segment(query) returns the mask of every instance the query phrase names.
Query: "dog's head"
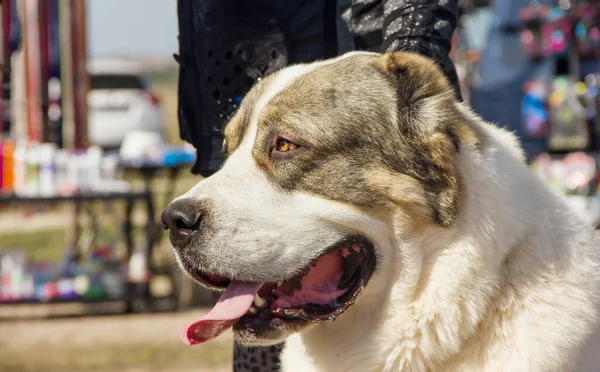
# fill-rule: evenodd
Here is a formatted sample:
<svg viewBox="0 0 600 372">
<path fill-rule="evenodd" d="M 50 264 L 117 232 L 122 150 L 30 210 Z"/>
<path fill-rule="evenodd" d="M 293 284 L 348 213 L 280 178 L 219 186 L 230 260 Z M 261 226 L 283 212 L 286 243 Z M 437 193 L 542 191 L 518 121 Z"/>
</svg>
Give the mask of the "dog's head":
<svg viewBox="0 0 600 372">
<path fill-rule="evenodd" d="M 220 171 L 201 182 L 171 204 L 163 215 L 163 223 L 169 228 L 178 261 L 193 278 L 208 287 L 227 290 L 209 316 L 188 330 L 185 336 L 193 343 L 213 337 L 231 325 L 241 342 L 256 343 L 275 342 L 316 322 L 334 320 L 364 296 L 385 296 L 386 281 L 376 279 L 380 272 L 394 270 L 401 254 L 398 241 L 400 234 L 417 234 L 428 227 L 440 229 L 451 227 L 461 206 L 461 179 L 455 162 L 462 144 L 476 144 L 476 137 L 457 111 L 453 92 L 442 72 L 429 59 L 408 53 L 385 54 L 352 53 L 332 60 L 288 67 L 261 81 L 248 94 L 226 128 L 224 148 L 228 158 Z"/>
</svg>

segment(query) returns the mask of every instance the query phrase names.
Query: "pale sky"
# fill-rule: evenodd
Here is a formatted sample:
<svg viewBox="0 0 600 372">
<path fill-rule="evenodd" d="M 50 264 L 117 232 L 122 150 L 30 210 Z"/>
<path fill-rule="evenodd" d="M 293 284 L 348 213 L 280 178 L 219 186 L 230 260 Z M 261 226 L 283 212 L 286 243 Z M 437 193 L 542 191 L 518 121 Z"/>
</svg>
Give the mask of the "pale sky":
<svg viewBox="0 0 600 372">
<path fill-rule="evenodd" d="M 169 56 L 177 52 L 178 47 L 177 36 L 178 32 L 177 15 L 177 0 L 87 0 L 88 28 L 88 44 L 90 56 L 94 57 L 118 54 L 149 56 Z"/>
</svg>

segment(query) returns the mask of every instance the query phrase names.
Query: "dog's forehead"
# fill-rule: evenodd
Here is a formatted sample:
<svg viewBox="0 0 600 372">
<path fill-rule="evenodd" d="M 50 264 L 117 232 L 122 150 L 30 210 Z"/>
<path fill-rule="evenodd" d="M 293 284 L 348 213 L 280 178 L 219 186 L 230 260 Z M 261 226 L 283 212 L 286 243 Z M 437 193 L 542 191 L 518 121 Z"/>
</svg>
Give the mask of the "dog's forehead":
<svg viewBox="0 0 600 372">
<path fill-rule="evenodd" d="M 334 138 L 363 135 L 369 132 L 368 122 L 382 122 L 387 121 L 395 108 L 395 90 L 383 73 L 376 67 L 372 59 L 364 58 L 350 58 L 331 64 L 320 66 L 298 77 L 272 99 L 263 110 L 259 119 L 259 125 L 265 126 L 274 125 L 279 127 L 283 133 L 289 131 L 300 136 L 306 141 L 314 143 L 325 140 L 324 136 Z"/>
<path fill-rule="evenodd" d="M 252 136 L 259 126 L 272 123 L 283 124 L 299 123 L 301 118 L 311 117 L 318 121 L 319 117 L 338 118 L 362 112 L 385 94 L 382 91 L 383 75 L 377 77 L 374 73 L 376 68 L 373 62 L 378 55 L 374 53 L 357 52 L 344 55 L 335 59 L 289 67 L 270 76 L 259 83 L 246 95 L 238 111 L 226 128 L 227 151 L 230 153 L 237 149 L 246 135 Z"/>
</svg>

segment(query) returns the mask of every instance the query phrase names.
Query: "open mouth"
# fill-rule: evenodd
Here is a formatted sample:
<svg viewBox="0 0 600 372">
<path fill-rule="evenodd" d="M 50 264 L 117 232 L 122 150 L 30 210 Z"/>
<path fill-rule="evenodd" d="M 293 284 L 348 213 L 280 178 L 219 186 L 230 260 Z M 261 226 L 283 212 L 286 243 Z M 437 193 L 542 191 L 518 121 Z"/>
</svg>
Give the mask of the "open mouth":
<svg viewBox="0 0 600 372">
<path fill-rule="evenodd" d="M 188 270 L 197 281 L 212 289 L 226 289 L 212 310 L 200 320 L 182 328 L 181 337 L 184 342 L 189 345 L 201 343 L 217 337 L 231 327 L 237 332 L 249 331 L 256 335 L 262 331 L 277 327 L 286 329 L 286 325 L 303 324 L 310 322 L 333 321 L 353 304 L 368 282 L 375 269 L 376 260 L 374 247 L 365 237 L 354 236 L 337 243 L 303 269 L 300 273 L 282 281 L 258 283 L 231 280 L 215 274 L 206 273 L 195 270 Z"/>
</svg>

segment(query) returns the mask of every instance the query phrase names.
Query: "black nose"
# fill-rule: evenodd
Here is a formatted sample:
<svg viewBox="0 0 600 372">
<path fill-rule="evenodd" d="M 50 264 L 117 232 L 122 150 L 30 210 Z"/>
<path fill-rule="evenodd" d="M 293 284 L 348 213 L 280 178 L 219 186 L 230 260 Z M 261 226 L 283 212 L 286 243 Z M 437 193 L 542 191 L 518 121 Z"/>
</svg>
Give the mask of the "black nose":
<svg viewBox="0 0 600 372">
<path fill-rule="evenodd" d="M 187 199 L 182 199 L 172 202 L 161 215 L 161 219 L 164 229 L 170 229 L 170 239 L 173 246 L 181 249 L 189 244 L 194 234 L 195 234 L 199 231 L 202 220 L 202 214 L 200 209 L 197 204 Z"/>
</svg>

